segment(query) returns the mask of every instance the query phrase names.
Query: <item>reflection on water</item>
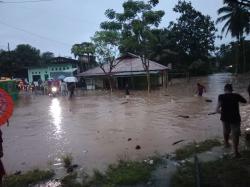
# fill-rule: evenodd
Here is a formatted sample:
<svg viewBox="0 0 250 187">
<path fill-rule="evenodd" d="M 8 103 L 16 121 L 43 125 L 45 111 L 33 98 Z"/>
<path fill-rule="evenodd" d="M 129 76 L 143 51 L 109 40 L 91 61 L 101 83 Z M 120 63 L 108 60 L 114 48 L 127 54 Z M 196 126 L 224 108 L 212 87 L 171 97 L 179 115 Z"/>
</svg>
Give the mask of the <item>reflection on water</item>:
<svg viewBox="0 0 250 187">
<path fill-rule="evenodd" d="M 50 116 L 52 117 L 54 126 L 55 126 L 55 135 L 60 137 L 62 131 L 61 128 L 62 116 L 61 112 L 61 108 L 59 100 L 57 98 L 53 98 L 51 102 L 51 104 L 49 108 Z"/>
</svg>

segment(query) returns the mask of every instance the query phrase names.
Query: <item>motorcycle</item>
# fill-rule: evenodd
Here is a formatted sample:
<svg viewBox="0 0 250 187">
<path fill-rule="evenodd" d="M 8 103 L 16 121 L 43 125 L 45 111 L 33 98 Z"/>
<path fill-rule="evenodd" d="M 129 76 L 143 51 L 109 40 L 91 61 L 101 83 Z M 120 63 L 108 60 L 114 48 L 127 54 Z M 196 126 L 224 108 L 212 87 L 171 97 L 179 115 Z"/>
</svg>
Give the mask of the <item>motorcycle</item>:
<svg viewBox="0 0 250 187">
<path fill-rule="evenodd" d="M 56 97 L 58 94 L 59 90 L 56 86 L 52 86 L 51 89 L 50 94 L 49 92 L 49 96 L 51 96 Z"/>
</svg>

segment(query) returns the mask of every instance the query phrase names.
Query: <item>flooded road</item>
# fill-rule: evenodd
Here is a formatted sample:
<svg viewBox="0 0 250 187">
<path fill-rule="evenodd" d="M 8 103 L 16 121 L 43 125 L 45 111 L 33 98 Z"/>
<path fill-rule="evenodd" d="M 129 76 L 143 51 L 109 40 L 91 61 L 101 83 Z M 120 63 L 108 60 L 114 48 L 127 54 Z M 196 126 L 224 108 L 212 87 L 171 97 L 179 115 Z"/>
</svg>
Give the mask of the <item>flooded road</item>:
<svg viewBox="0 0 250 187">
<path fill-rule="evenodd" d="M 207 77 L 197 78 L 192 78 L 188 84 L 185 80 L 179 79 L 173 80 L 173 84 L 168 88 L 166 92 L 162 90 L 154 91 L 149 95 L 143 91 L 131 91 L 131 97 L 127 103 L 123 92 L 115 92 L 111 97 L 109 94 L 99 91 L 86 93 L 71 100 L 64 97 L 60 97 L 54 98 L 46 96 L 23 96 L 16 105 L 13 117 L 11 119 L 9 127 L 3 127 L 4 149 L 4 156 L 3 161 L 6 167 L 7 172 L 13 172 L 17 170 L 25 170 L 37 168 L 46 168 L 50 165 L 58 168 L 62 167 L 59 159 L 66 154 L 72 154 L 74 162 L 84 167 L 88 171 L 92 171 L 93 168 L 104 169 L 108 164 L 113 163 L 120 158 L 141 159 L 154 154 L 156 152 L 163 154 L 170 152 L 187 142 L 203 140 L 207 138 L 222 137 L 222 130 L 218 115 L 206 115 L 215 110 L 218 94 L 223 93 L 224 83 L 233 82 L 235 91 L 240 93 L 247 98 L 246 87 L 250 81 L 250 77 L 242 77 L 234 78 L 229 74 L 216 74 Z M 250 105 L 241 106 L 243 125 L 250 125 Z M 194 97 L 197 80 L 206 86 L 207 92 L 203 97 Z M 172 143 L 181 139 L 185 139 L 183 143 L 173 146 Z M 178 117 L 178 115 L 188 115 L 189 118 Z M 135 149 L 136 145 L 141 145 L 140 151 Z M 209 103 L 204 100 L 210 99 L 214 102 Z M 131 137 L 131 141 L 127 140 Z"/>
</svg>

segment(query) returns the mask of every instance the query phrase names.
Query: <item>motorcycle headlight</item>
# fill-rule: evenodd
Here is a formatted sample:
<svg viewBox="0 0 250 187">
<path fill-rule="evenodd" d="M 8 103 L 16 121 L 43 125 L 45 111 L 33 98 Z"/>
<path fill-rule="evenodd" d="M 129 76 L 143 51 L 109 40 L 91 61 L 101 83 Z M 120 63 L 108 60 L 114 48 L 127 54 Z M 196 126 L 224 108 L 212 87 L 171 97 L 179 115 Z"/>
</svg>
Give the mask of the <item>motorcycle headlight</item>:
<svg viewBox="0 0 250 187">
<path fill-rule="evenodd" d="M 57 92 L 57 88 L 56 87 L 52 87 L 52 92 Z"/>
</svg>

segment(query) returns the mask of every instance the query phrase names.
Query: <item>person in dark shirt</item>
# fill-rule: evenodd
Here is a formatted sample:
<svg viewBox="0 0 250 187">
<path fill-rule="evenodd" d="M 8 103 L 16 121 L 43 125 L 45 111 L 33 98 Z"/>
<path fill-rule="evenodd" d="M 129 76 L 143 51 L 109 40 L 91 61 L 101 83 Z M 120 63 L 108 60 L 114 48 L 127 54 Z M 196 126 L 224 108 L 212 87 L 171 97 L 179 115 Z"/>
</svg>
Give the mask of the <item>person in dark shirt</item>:
<svg viewBox="0 0 250 187">
<path fill-rule="evenodd" d="M 235 156 L 236 157 L 240 157 L 240 155 L 238 149 L 239 141 L 239 137 L 241 133 L 240 131 L 241 119 L 239 107 L 239 103 L 245 103 L 247 102 L 245 98 L 243 98 L 240 94 L 234 93 L 233 92 L 233 88 L 231 84 L 226 84 L 224 88 L 225 93 L 218 96 L 217 112 L 222 114 L 221 115 L 221 120 L 223 125 L 223 129 L 224 141 L 226 147 L 230 147 L 229 140 L 229 136 L 231 132 L 232 134 L 233 148 Z"/>
<path fill-rule="evenodd" d="M 197 96 L 202 96 L 204 91 L 205 93 L 206 91 L 205 86 L 201 85 L 203 84 L 197 83 L 197 92 L 195 92 L 199 95 Z"/>
<path fill-rule="evenodd" d="M 74 95 L 75 85 L 74 83 L 69 83 L 68 89 L 70 93 L 69 98 L 69 99 L 73 98 Z"/>
</svg>

